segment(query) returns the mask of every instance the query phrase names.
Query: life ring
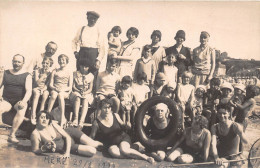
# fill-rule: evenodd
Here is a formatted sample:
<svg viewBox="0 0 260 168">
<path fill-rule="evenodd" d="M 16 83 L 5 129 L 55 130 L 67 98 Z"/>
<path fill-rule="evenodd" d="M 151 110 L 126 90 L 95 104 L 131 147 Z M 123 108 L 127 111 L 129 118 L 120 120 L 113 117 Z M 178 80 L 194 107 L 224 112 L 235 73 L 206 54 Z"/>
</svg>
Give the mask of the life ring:
<svg viewBox="0 0 260 168">
<path fill-rule="evenodd" d="M 135 128 L 138 139 L 145 147 L 156 149 L 163 148 L 167 147 L 167 144 L 174 139 L 176 140 L 176 135 L 177 129 L 180 129 L 182 121 L 181 120 L 181 111 L 179 107 L 176 102 L 171 99 L 165 97 L 159 96 L 155 96 L 143 102 L 136 112 L 135 121 Z M 168 134 L 160 139 L 152 139 L 148 136 L 146 134 L 144 130 L 143 122 L 145 114 L 148 112 L 149 114 L 149 110 L 150 108 L 159 103 L 163 103 L 167 105 L 170 111 L 169 115 L 170 121 L 168 125 L 168 127 L 172 127 L 171 128 Z"/>
</svg>

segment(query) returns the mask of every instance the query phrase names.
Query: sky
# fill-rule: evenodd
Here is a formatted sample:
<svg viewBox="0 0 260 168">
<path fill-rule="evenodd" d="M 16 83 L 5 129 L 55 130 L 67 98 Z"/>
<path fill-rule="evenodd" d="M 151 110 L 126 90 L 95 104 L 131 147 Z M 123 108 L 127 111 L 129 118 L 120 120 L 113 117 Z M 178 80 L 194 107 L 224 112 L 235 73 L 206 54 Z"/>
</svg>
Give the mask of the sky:
<svg viewBox="0 0 260 168">
<path fill-rule="evenodd" d="M 199 37 L 201 31 L 207 31 L 211 35 L 209 45 L 223 52 L 228 52 L 229 56 L 234 58 L 251 59 L 260 60 L 260 2 L 172 2 L 168 1 L 148 2 L 132 2 L 128 1 L 122 2 L 69 1 L 65 2 L 49 1 L 34 2 L 22 1 L 0 1 L 0 66 L 7 68 L 11 67 L 12 56 L 18 53 L 24 55 L 27 61 L 33 57 L 37 56 L 44 52 L 45 45 L 50 41 L 55 41 L 58 45 L 58 49 L 56 55 L 65 54 L 69 56 L 71 65 L 75 64 L 72 48 L 72 40 L 79 28 L 87 24 L 86 15 L 86 11 L 95 11 L 100 14 L 100 18 L 97 23 L 106 39 L 107 33 L 113 26 L 118 25 L 122 28 L 121 40 L 126 40 L 126 32 L 129 27 L 135 27 L 139 29 L 139 34 L 137 41 L 141 46 L 151 43 L 150 36 L 153 30 L 160 30 L 162 33 L 162 38 L 161 45 L 168 47 L 175 44 L 174 38 L 177 31 L 183 29 L 186 33 L 186 40 L 183 44 L 192 49 L 199 46 Z"/>
</svg>

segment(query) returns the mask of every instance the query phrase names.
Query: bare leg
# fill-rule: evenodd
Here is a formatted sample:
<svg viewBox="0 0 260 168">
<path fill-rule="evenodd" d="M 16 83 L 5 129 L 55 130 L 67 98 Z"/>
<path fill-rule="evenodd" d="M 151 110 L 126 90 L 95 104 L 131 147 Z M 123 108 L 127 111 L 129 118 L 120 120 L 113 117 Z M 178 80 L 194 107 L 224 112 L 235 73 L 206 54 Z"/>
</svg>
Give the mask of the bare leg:
<svg viewBox="0 0 260 168">
<path fill-rule="evenodd" d="M 44 110 L 45 108 L 45 104 L 47 100 L 49 95 L 49 91 L 46 90 L 43 92 L 41 106 L 40 107 L 40 111 Z"/>
<path fill-rule="evenodd" d="M 11 110 L 12 109 L 12 105 L 8 102 L 3 100 L 1 101 L 0 102 L 0 108 L 1 106 L 0 111 L 0 122 L 3 123 L 2 118 L 2 114 Z"/>
<path fill-rule="evenodd" d="M 59 108 L 60 106 L 61 116 L 61 121 L 60 125 L 63 127 L 65 123 L 65 99 L 64 101 L 65 95 L 67 93 L 61 92 L 58 94 Z"/>
<path fill-rule="evenodd" d="M 151 155 L 155 160 L 160 162 L 164 160 L 166 155 L 164 151 L 155 151 L 157 152 L 152 152 Z"/>
<path fill-rule="evenodd" d="M 114 113 L 118 113 L 119 112 L 120 104 L 120 100 L 116 97 L 115 96 L 111 98 L 111 100 L 113 103 L 112 110 Z"/>
<path fill-rule="evenodd" d="M 131 127 L 131 123 L 130 120 L 131 122 L 130 117 L 130 110 L 127 110 L 126 113 L 126 121 Z"/>
<path fill-rule="evenodd" d="M 124 155 L 128 157 L 136 159 L 137 158 L 139 158 L 147 161 L 151 163 L 154 163 L 154 159 L 153 158 L 141 153 L 138 151 L 134 149 L 130 148 L 130 144 L 128 142 L 124 141 L 122 142 L 121 142 L 119 146 L 120 150 L 122 153 Z"/>
<path fill-rule="evenodd" d="M 125 158 L 121 153 L 119 148 L 117 147 L 119 146 L 113 145 L 109 147 L 108 151 L 111 156 L 115 158 Z"/>
<path fill-rule="evenodd" d="M 15 137 L 15 134 L 18 129 L 22 123 L 24 119 L 25 113 L 27 109 L 27 103 L 24 108 L 22 110 L 18 110 L 13 120 L 13 123 L 10 135 L 11 137 Z"/>
<path fill-rule="evenodd" d="M 81 98 L 77 97 L 76 98 L 73 105 L 74 111 L 74 116 L 73 125 L 77 126 L 78 124 L 78 119 L 80 104 L 80 99 Z"/>
<path fill-rule="evenodd" d="M 85 134 L 83 134 L 80 138 L 80 143 L 85 144 L 83 145 L 88 145 L 96 148 L 100 146 L 104 146 L 103 145 L 101 142 L 97 141 L 94 140 L 89 137 Z"/>
<path fill-rule="evenodd" d="M 176 160 L 179 156 L 181 156 L 182 153 L 183 155 L 183 150 L 180 148 L 175 149 L 172 153 L 171 153 L 168 155 L 167 160 L 172 162 Z"/>
<path fill-rule="evenodd" d="M 122 113 L 122 120 L 125 125 L 126 122 L 126 114 L 127 116 L 126 112 L 127 113 L 123 108 Z"/>
<path fill-rule="evenodd" d="M 96 148 L 92 147 L 93 146 L 83 145 L 79 145 L 78 148 L 78 153 L 85 156 L 91 157 L 96 154 Z"/>
<path fill-rule="evenodd" d="M 36 125 L 36 111 L 38 103 L 38 102 L 40 95 L 40 90 L 39 92 L 38 88 L 34 88 L 32 92 L 33 94 L 32 108 L 31 115 L 31 123 L 34 125 Z"/>
<path fill-rule="evenodd" d="M 49 100 L 47 111 L 50 112 L 51 112 L 52 109 L 56 99 L 58 95 L 58 93 L 57 92 L 53 90 L 52 92 L 51 90 L 51 96 Z"/>
<path fill-rule="evenodd" d="M 89 104 L 87 99 L 86 98 L 82 100 L 81 116 L 80 119 L 79 124 L 82 128 L 83 126 L 83 122 L 84 124 L 85 120 L 88 110 L 88 104 Z"/>
</svg>

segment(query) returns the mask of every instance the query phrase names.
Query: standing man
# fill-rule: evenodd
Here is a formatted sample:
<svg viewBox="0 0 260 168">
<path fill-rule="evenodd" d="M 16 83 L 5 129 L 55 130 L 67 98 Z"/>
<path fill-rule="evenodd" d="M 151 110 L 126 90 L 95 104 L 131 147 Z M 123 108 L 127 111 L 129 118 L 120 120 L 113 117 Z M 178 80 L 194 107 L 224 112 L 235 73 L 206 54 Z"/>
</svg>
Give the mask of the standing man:
<svg viewBox="0 0 260 168">
<path fill-rule="evenodd" d="M 75 37 L 73 41 L 73 46 L 74 54 L 77 60 L 77 70 L 79 70 L 79 62 L 83 61 L 88 63 L 87 67 L 88 66 L 90 67 L 90 71 L 94 74 L 95 78 L 94 83 L 95 83 L 99 68 L 100 68 L 100 64 L 105 54 L 105 47 L 103 37 L 102 37 L 98 27 L 97 28 L 96 23 L 100 15 L 94 11 L 88 11 L 87 14 L 87 18 L 88 22 L 87 26 L 82 26 L 84 27 L 80 28 Z M 93 88 L 93 89 L 95 93 L 95 88 Z M 78 52 L 78 50 L 79 46 L 80 48 Z"/>
<path fill-rule="evenodd" d="M 12 129 L 8 138 L 9 143 L 10 142 L 17 143 L 19 142 L 16 137 L 15 134 L 18 129 L 22 123 L 24 119 L 25 113 L 27 109 L 27 104 L 29 99 L 30 99 L 32 91 L 32 77 L 29 72 L 25 72 L 22 68 L 24 64 L 25 60 L 25 58 L 21 55 L 18 54 L 14 56 L 12 61 L 13 69 L 7 70 L 4 71 L 4 74 L 3 79 L 0 83 L 0 90 L 2 86 L 4 86 L 3 93 L 0 97 L 0 113 L 2 116 L 2 113 L 8 112 L 13 108 L 15 109 L 16 113 L 13 119 Z"/>
<path fill-rule="evenodd" d="M 193 50 L 193 60 L 194 64 L 192 68 L 192 72 L 194 75 L 194 83 L 195 87 L 196 87 L 201 84 L 208 84 L 211 79 L 212 79 L 215 68 L 215 49 L 211 48 L 213 47 L 208 46 L 209 37 L 210 37 L 209 33 L 205 31 L 202 31 L 200 35 L 200 41 L 201 45 Z"/>
</svg>

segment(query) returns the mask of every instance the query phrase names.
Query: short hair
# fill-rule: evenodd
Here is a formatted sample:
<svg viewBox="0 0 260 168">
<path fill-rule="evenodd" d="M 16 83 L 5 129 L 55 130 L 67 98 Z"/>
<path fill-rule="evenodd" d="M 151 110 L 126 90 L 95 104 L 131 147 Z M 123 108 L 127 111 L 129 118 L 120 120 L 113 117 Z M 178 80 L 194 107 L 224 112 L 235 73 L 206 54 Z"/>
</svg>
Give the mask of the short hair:
<svg viewBox="0 0 260 168">
<path fill-rule="evenodd" d="M 260 93 L 260 88 L 258 86 L 252 85 L 248 85 L 246 88 L 246 94 L 250 94 L 250 98 L 252 98 L 259 95 Z"/>
<path fill-rule="evenodd" d="M 196 115 L 193 120 L 199 124 L 201 128 L 201 129 L 209 127 L 208 126 L 208 122 L 207 118 L 201 115 Z"/>
<path fill-rule="evenodd" d="M 151 45 L 148 45 L 148 44 L 144 46 L 142 52 L 142 56 L 143 54 L 143 53 L 150 49 L 152 49 Z"/>
<path fill-rule="evenodd" d="M 133 84 L 132 83 L 132 78 L 128 75 L 127 75 L 123 77 L 121 81 L 121 83 Z"/>
<path fill-rule="evenodd" d="M 113 65 L 118 63 L 118 60 L 114 59 L 108 59 L 108 62 L 107 62 L 109 66 Z"/>
<path fill-rule="evenodd" d="M 160 41 L 161 41 L 161 38 L 162 34 L 160 30 L 154 30 L 151 35 L 151 40 L 152 38 L 152 36 L 157 35 L 158 36 Z"/>
<path fill-rule="evenodd" d="M 53 63 L 53 59 L 50 57 L 44 57 L 42 62 L 46 61 L 47 59 L 50 63 L 50 67 L 52 67 Z"/>
<path fill-rule="evenodd" d="M 111 30 L 111 32 L 118 31 L 119 31 L 119 34 L 123 33 L 122 32 L 121 27 L 119 26 L 114 26 Z"/>
<path fill-rule="evenodd" d="M 140 73 L 138 73 L 137 76 L 137 81 L 144 80 L 146 81 L 147 79 L 147 74 L 144 72 Z"/>
<path fill-rule="evenodd" d="M 62 54 L 58 56 L 58 60 L 60 60 L 63 56 L 65 58 L 67 63 L 69 63 L 69 57 L 67 55 L 63 54 Z"/>
<path fill-rule="evenodd" d="M 102 108 L 104 104 L 106 104 L 110 105 L 110 108 L 113 104 L 112 100 L 111 100 L 107 98 L 104 98 L 106 99 L 101 100 L 101 106 Z"/>
<path fill-rule="evenodd" d="M 192 73 L 188 71 L 184 71 L 182 75 L 182 79 L 183 78 L 185 77 L 192 78 L 193 74 Z"/>
<path fill-rule="evenodd" d="M 217 105 L 217 111 L 220 111 L 218 110 L 223 109 L 229 113 L 230 113 L 230 109 L 231 111 L 230 107 L 225 104 L 221 104 Z"/>
<path fill-rule="evenodd" d="M 138 29 L 134 27 L 131 27 L 127 30 L 126 35 L 127 37 L 130 32 L 134 35 L 137 37 L 135 38 L 137 38 L 139 34 L 139 30 Z"/>
<path fill-rule="evenodd" d="M 40 117 L 42 114 L 46 114 L 46 119 L 49 119 L 49 121 L 48 125 L 50 125 L 50 123 L 51 123 L 53 118 L 51 114 L 48 112 L 44 110 L 39 112 L 36 114 L 36 122 L 38 122 Z"/>
<path fill-rule="evenodd" d="M 57 48 L 58 46 L 55 42 L 51 41 L 49 42 L 48 42 L 45 48 L 48 48 L 46 47 L 50 44 L 52 44 L 56 45 Z"/>
<path fill-rule="evenodd" d="M 220 86 L 221 82 L 219 78 L 215 77 L 210 80 L 210 84 L 214 84 L 215 85 Z"/>
<path fill-rule="evenodd" d="M 19 54 L 17 54 L 13 56 L 13 58 L 17 56 L 21 56 L 23 60 L 24 63 L 25 61 L 25 57 Z"/>
</svg>

